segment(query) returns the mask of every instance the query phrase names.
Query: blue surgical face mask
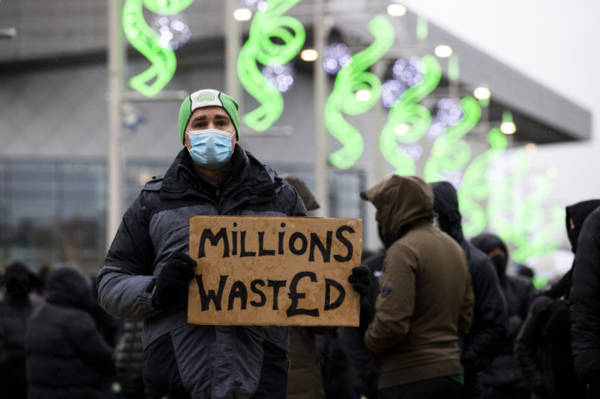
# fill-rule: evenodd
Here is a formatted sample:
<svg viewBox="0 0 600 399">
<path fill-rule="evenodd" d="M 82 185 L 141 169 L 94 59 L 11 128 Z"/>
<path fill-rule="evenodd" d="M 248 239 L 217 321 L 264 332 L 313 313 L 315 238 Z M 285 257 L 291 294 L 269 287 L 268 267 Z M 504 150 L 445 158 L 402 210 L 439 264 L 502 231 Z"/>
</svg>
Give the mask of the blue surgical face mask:
<svg viewBox="0 0 600 399">
<path fill-rule="evenodd" d="M 194 161 L 201 166 L 211 170 L 218 169 L 225 165 L 231 158 L 233 151 L 231 143 L 232 139 L 234 133 L 227 132 L 216 129 L 188 131 L 187 133 L 191 147 L 189 152 Z"/>
</svg>

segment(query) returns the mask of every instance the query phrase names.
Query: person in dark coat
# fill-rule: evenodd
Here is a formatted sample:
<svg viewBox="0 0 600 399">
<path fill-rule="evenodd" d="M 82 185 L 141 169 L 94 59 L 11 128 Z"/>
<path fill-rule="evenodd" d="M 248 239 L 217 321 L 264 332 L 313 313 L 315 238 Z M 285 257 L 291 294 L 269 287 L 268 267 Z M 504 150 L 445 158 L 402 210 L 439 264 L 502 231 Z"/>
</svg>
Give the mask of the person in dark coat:
<svg viewBox="0 0 600 399">
<path fill-rule="evenodd" d="M 195 275 L 196 261 L 189 256 L 189 220 L 192 215 L 222 216 L 306 216 L 306 209 L 297 192 L 268 166 L 263 164 L 238 144 L 240 137 L 237 104 L 233 98 L 217 90 L 205 89 L 191 93 L 180 105 L 178 122 L 179 141 L 182 148 L 165 174 L 148 182 L 125 213 L 97 278 L 99 302 L 106 311 L 119 318 L 144 320 L 143 339 L 145 360 L 144 379 L 147 398 L 158 398 L 175 393 L 182 397 L 222 399 L 235 398 L 285 398 L 287 390 L 288 364 L 288 328 L 279 326 L 229 326 L 199 325 L 187 323 L 188 286 Z"/>
<path fill-rule="evenodd" d="M 453 239 L 432 225 L 434 215 L 432 189 L 419 177 L 393 175 L 361 194 L 362 198 L 371 202 L 377 210 L 376 219 L 387 248 L 375 309 L 375 314 L 365 333 L 364 339 L 365 347 L 375 354 L 378 364 L 378 397 L 382 399 L 393 398 L 462 398 L 464 368 L 460 361 L 459 337 L 468 333 L 472 320 L 474 300 L 466 258 L 462 249 Z"/>
<path fill-rule="evenodd" d="M 582 385 L 577 377 L 572 358 L 571 343 L 569 299 L 572 271 L 572 267 L 557 283 L 534 300 L 527 318 L 517 338 L 515 349 L 518 362 L 525 378 L 537 398 L 546 399 L 573 399 L 585 397 Z M 591 200 L 577 203 L 566 208 L 566 227 L 573 253 L 577 251 L 577 241 L 585 218 L 596 208 L 600 205 L 600 200 Z"/>
<path fill-rule="evenodd" d="M 65 266 L 53 270 L 49 273 L 46 290 L 46 302 L 32 312 L 25 337 L 28 391 L 28 399 L 104 399 L 111 398 L 109 376 L 114 374 L 114 365 L 111 350 L 98 331 L 95 322 L 90 313 L 93 305 L 91 287 L 86 276 L 75 268 Z"/>
<path fill-rule="evenodd" d="M 496 235 L 489 233 L 483 233 L 470 240 L 474 245 L 492 259 L 507 304 L 508 318 L 507 334 L 504 341 L 500 346 L 502 351 L 496 356 L 490 365 L 482 372 L 481 379 L 482 388 L 481 393 L 481 398 L 486 399 L 491 398 L 524 399 L 530 397 L 530 392 L 518 366 L 514 353 L 514 344 L 518 333 L 527 315 L 531 304 L 537 292 L 531 281 L 518 276 L 510 276 L 506 274 L 509 253 L 505 243 Z"/>
<path fill-rule="evenodd" d="M 571 303 L 571 343 L 575 368 L 579 378 L 585 385 L 587 398 L 600 398 L 600 392 L 600 208 L 596 208 L 584 221 L 579 235 L 577 239 L 576 252 L 573 268 L 570 297 Z"/>
<path fill-rule="evenodd" d="M 434 210 L 437 215 L 437 222 L 441 230 L 450 235 L 463 249 L 467 258 L 475 300 L 473 323 L 470 331 L 462 340 L 461 360 L 465 369 L 465 388 L 463 398 L 478 398 L 480 394 L 480 384 L 478 374 L 486 368 L 500 351 L 506 335 L 507 319 L 507 312 L 505 299 L 491 259 L 464 238 L 461 223 L 462 217 L 455 188 L 448 182 L 443 181 L 430 184 L 434 194 Z"/>
<path fill-rule="evenodd" d="M 20 262 L 13 262 L 6 268 L 1 285 L 5 286 L 6 294 L 0 304 L 0 394 L 8 398 L 23 399 L 27 397 L 27 392 L 25 342 L 25 336 L 27 321 L 31 313 L 39 303 L 31 303 L 30 294 L 33 288 L 32 275 L 26 265 Z"/>
</svg>

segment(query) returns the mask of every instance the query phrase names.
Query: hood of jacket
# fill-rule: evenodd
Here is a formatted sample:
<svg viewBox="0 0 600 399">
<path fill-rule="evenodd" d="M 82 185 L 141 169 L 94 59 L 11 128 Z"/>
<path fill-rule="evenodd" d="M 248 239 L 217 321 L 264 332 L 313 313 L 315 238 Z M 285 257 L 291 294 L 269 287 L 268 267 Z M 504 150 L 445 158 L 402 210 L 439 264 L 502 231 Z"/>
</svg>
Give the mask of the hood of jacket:
<svg viewBox="0 0 600 399">
<path fill-rule="evenodd" d="M 85 274 L 75 268 L 68 266 L 63 266 L 49 271 L 46 289 L 46 301 L 49 303 L 62 306 L 76 308 L 88 311 L 92 310 L 93 302 L 92 289 L 90 280 L 86 278 Z"/>
<path fill-rule="evenodd" d="M 433 193 L 430 187 L 420 178 L 413 176 L 405 176 L 393 175 L 361 194 L 361 198 L 370 201 L 377 209 L 376 215 L 381 237 L 385 245 L 389 246 L 407 232 L 416 222 L 433 217 Z"/>
<path fill-rule="evenodd" d="M 464 238 L 462 230 L 461 217 L 456 189 L 454 188 L 452 184 L 446 181 L 430 183 L 434 196 L 434 211 L 437 216 L 437 220 L 441 230 L 448 234 L 458 243 L 462 245 Z"/>
<path fill-rule="evenodd" d="M 494 264 L 496 271 L 500 280 L 503 281 L 506 275 L 506 270 L 508 263 L 509 253 L 506 245 L 499 236 L 491 233 L 481 233 L 471 240 L 472 244 L 487 255 L 489 255 L 495 248 L 499 248 L 503 251 L 505 255 L 499 255 L 489 256 Z"/>
<path fill-rule="evenodd" d="M 572 252 L 575 253 L 577 248 L 577 241 L 582 227 L 585 220 L 590 213 L 600 206 L 600 200 L 596 199 L 579 202 L 575 204 L 566 207 L 566 226 L 568 238 L 572 248 Z M 573 221 L 573 225 L 571 225 L 571 220 Z"/>
<path fill-rule="evenodd" d="M 34 275 L 25 264 L 15 261 L 10 264 L 6 269 L 3 278 L 0 284 L 6 286 L 6 301 L 12 306 L 28 305 L 30 303 L 29 298 L 29 294 L 32 289 L 33 279 Z"/>
</svg>

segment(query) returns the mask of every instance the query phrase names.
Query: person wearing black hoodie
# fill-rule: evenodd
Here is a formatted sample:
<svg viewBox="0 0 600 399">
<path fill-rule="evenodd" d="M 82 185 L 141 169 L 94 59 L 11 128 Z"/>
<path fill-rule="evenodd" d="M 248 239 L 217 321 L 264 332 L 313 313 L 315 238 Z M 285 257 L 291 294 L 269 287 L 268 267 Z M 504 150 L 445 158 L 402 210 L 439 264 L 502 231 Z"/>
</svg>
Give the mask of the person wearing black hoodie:
<svg viewBox="0 0 600 399">
<path fill-rule="evenodd" d="M 430 184 L 434 193 L 434 210 L 437 215 L 437 222 L 440 229 L 452 237 L 462 248 L 467 258 L 475 300 L 473 323 L 470 331 L 462 340 L 461 360 L 465 370 L 464 398 L 480 398 L 480 384 L 478 374 L 489 365 L 501 349 L 506 335 L 507 317 L 506 303 L 491 259 L 464 238 L 462 230 L 461 215 L 456 191 L 450 182 L 443 181 Z"/>
<path fill-rule="evenodd" d="M 514 344 L 518 333 L 527 315 L 531 304 L 537 292 L 531 281 L 518 276 L 510 276 L 505 273 L 508 262 L 508 250 L 504 242 L 496 235 L 489 233 L 483 233 L 470 240 L 474 245 L 491 258 L 497 274 L 507 303 L 508 321 L 507 334 L 501 346 L 501 352 L 483 372 L 481 377 L 482 389 L 481 398 L 486 399 L 490 398 L 525 399 L 530 397 L 530 392 L 522 375 L 514 355 Z"/>
<path fill-rule="evenodd" d="M 571 343 L 575 368 L 578 376 L 586 388 L 586 394 L 588 398 L 600 398 L 600 392 L 600 208 L 595 208 L 583 222 L 580 233 L 576 241 L 576 253 L 573 267 L 570 296 L 571 304 Z"/>
<path fill-rule="evenodd" d="M 55 398 L 68 399 L 105 399 L 113 397 L 110 390 L 108 377 L 114 374 L 114 366 L 111 350 L 100 334 L 90 313 L 93 308 L 91 287 L 85 275 L 73 267 L 61 267 L 51 271 L 48 277 L 46 293 L 46 302 L 32 313 L 25 337 L 28 392 L 28 399 L 51 399 Z"/>
<path fill-rule="evenodd" d="M 537 398 L 544 399 L 572 399 L 585 397 L 581 384 L 577 377 L 572 357 L 571 344 L 569 298 L 573 268 L 571 268 L 561 279 L 548 290 L 542 293 L 533 303 L 527 318 L 517 338 L 515 349 L 518 362 L 524 376 Z M 600 205 L 600 200 L 591 200 L 577 203 L 566 208 L 566 229 L 573 253 L 577 251 L 577 241 L 584 221 L 589 214 Z"/>
<path fill-rule="evenodd" d="M 26 360 L 24 339 L 28 319 L 31 313 L 38 304 L 31 301 L 29 295 L 33 287 L 33 275 L 23 263 L 14 261 L 6 269 L 2 282 L 6 290 L 5 298 L 0 303 L 0 392 L 8 398 L 20 399 L 27 397 L 27 388 L 25 358 Z"/>
</svg>

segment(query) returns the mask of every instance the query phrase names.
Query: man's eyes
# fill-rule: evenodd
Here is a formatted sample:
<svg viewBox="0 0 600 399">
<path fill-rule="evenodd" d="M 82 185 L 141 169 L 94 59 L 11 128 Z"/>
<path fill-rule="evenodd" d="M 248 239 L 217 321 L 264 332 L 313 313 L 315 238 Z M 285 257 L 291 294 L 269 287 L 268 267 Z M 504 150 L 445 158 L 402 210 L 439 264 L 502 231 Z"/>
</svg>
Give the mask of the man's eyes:
<svg viewBox="0 0 600 399">
<path fill-rule="evenodd" d="M 230 121 L 226 119 L 218 119 L 214 121 L 214 125 L 216 126 L 223 127 L 228 126 L 230 125 Z M 203 128 L 209 125 L 208 121 L 198 121 L 192 123 L 192 127 L 195 128 Z"/>
</svg>

